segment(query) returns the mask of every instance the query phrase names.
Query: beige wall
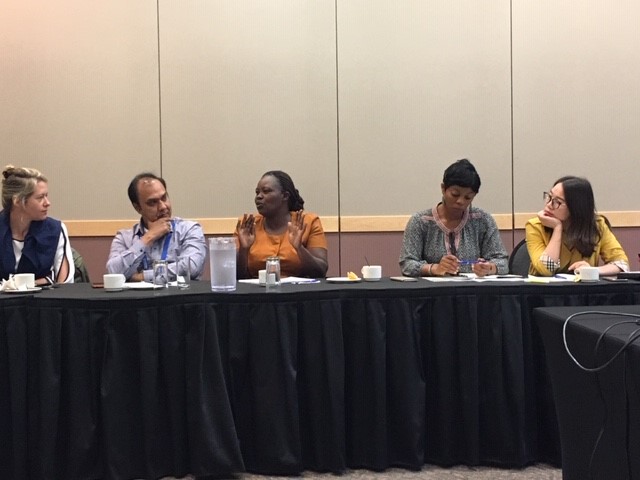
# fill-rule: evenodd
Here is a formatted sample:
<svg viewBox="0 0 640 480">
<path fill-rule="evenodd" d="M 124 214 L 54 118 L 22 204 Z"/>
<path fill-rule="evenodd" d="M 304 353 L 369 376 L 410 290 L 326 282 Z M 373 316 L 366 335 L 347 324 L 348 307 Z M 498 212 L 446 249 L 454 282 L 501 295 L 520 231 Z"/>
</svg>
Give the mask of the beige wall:
<svg viewBox="0 0 640 480">
<path fill-rule="evenodd" d="M 638 164 L 640 156 L 640 31 L 637 27 L 640 16 L 640 3 L 630 0 L 611 2 L 591 0 L 580 2 L 544 0 L 534 2 L 516 0 L 514 4 L 513 27 L 514 167 L 515 211 L 533 210 L 541 198 L 543 187 L 548 188 L 559 175 L 569 173 L 587 176 L 593 184 L 598 208 L 604 211 L 638 211 L 640 202 L 637 193 L 640 179 Z M 640 219 L 637 215 L 628 220 L 637 226 Z"/>
<path fill-rule="evenodd" d="M 2 162 L 33 166 L 49 175 L 53 216 L 67 221 L 74 236 L 111 236 L 117 227 L 135 217 L 124 192 L 131 177 L 142 170 L 154 170 L 167 178 L 176 215 L 203 219 L 207 233 L 229 232 L 235 216 L 253 209 L 252 194 L 260 174 L 269 169 L 284 169 L 292 175 L 309 208 L 322 216 L 328 231 L 345 231 L 401 231 L 409 214 L 436 203 L 443 169 L 456 158 L 469 157 L 479 169 L 484 183 L 476 204 L 496 214 L 501 228 L 517 227 L 541 206 L 541 194 L 558 176 L 570 173 L 585 175 L 594 183 L 599 210 L 612 213 L 617 226 L 639 226 L 640 86 L 640 3 L 631 0 L 570 2 L 517 0 L 500 2 L 409 0 L 301 1 L 297 0 L 205 1 L 2 0 L 0 20 L 0 155 Z"/>
<path fill-rule="evenodd" d="M 157 24 L 154 4 L 149 2 L 66 0 L 52 2 L 28 0 L 2 0 L 0 13 L 0 162 L 40 168 L 50 180 L 50 194 L 53 204 L 51 215 L 63 219 L 85 219 L 130 217 L 131 209 L 124 189 L 135 171 L 147 168 L 157 169 L 160 164 Z"/>
</svg>

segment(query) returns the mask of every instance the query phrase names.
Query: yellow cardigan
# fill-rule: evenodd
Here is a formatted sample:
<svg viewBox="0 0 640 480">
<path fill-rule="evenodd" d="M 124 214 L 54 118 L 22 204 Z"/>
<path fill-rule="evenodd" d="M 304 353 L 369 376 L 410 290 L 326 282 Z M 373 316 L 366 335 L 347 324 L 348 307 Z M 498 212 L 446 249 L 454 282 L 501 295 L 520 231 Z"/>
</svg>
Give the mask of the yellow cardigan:
<svg viewBox="0 0 640 480">
<path fill-rule="evenodd" d="M 606 223 L 603 216 L 597 216 L 597 225 L 601 235 L 600 241 L 596 244 L 594 252 L 589 257 L 585 257 L 575 248 L 570 249 L 562 242 L 560 256 L 560 268 L 556 271 L 550 271 L 541 259 L 541 257 L 551 238 L 551 232 L 547 230 L 537 217 L 530 219 L 525 225 L 527 248 L 531 259 L 530 274 L 541 276 L 550 276 L 556 273 L 570 273 L 568 267 L 574 263 L 582 260 L 586 261 L 592 266 L 597 266 L 601 258 L 605 264 L 615 263 L 624 270 L 628 269 L 628 258 L 615 236 Z"/>
</svg>

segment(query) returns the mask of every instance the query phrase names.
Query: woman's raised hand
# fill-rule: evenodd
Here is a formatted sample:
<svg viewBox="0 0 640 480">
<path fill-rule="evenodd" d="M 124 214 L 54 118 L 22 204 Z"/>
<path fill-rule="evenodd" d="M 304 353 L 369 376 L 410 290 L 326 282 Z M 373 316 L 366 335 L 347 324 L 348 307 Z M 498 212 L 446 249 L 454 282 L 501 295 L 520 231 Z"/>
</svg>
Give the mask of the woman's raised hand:
<svg viewBox="0 0 640 480">
<path fill-rule="evenodd" d="M 237 226 L 236 226 L 238 233 L 238 239 L 241 249 L 249 249 L 253 244 L 255 240 L 255 219 L 253 214 L 244 214 L 242 220 L 238 220 Z"/>
<path fill-rule="evenodd" d="M 303 210 L 298 210 L 300 211 L 295 212 L 295 219 L 293 216 L 290 222 L 288 222 L 288 230 L 289 242 L 293 246 L 297 251 L 302 243 L 302 238 L 307 226 L 304 223 L 304 214 Z"/>
</svg>

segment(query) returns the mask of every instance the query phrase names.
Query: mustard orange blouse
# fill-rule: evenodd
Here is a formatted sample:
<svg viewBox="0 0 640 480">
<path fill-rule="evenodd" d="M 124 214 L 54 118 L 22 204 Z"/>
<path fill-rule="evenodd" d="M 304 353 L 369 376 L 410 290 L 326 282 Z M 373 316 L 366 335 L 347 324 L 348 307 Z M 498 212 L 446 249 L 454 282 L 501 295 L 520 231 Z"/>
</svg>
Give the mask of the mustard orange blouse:
<svg viewBox="0 0 640 480">
<path fill-rule="evenodd" d="M 595 251 L 588 257 L 583 257 L 577 249 L 568 247 L 563 241 L 560 252 L 560 266 L 554 270 L 549 270 L 543 258 L 543 253 L 551 240 L 551 232 L 543 226 L 539 218 L 535 217 L 529 220 L 525 226 L 527 247 L 531 260 L 529 272 L 531 275 L 550 276 L 556 273 L 570 273 L 568 267 L 574 263 L 583 260 L 587 262 L 592 266 L 598 266 L 601 258 L 604 264 L 612 263 L 616 265 L 623 271 L 629 271 L 629 263 L 628 258 L 622 247 L 602 216 L 598 215 L 597 220 L 598 229 L 601 233 L 600 241 L 595 245 Z"/>
<path fill-rule="evenodd" d="M 290 244 L 287 231 L 279 235 L 271 235 L 266 232 L 264 226 L 264 217 L 259 214 L 254 214 L 255 220 L 255 240 L 249 251 L 248 262 L 249 277 L 257 278 L 259 270 L 264 269 L 267 257 L 276 256 L 280 257 L 281 276 L 299 276 L 301 263 L 295 248 Z M 303 235 L 302 243 L 307 249 L 320 248 L 327 249 L 327 242 L 320 219 L 315 213 L 304 212 L 304 223 L 307 227 Z M 292 221 L 296 218 L 297 212 L 291 212 Z M 237 228 L 233 235 L 238 236 Z"/>
</svg>

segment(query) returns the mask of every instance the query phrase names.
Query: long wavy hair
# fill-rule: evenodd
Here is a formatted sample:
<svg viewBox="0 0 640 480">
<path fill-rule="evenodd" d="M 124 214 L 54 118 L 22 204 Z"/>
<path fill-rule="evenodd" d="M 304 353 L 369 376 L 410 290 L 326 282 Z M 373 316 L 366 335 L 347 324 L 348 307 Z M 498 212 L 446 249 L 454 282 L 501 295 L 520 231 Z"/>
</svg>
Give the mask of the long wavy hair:
<svg viewBox="0 0 640 480">
<path fill-rule="evenodd" d="M 571 176 L 564 176 L 555 181 L 554 186 L 561 183 L 564 191 L 564 199 L 570 215 L 566 224 L 566 228 L 563 224 L 565 243 L 577 249 L 583 257 L 588 257 L 592 255 L 595 250 L 597 243 L 601 240 L 602 234 L 598 228 L 594 196 L 591 184 L 587 179 L 581 177 Z"/>
</svg>

